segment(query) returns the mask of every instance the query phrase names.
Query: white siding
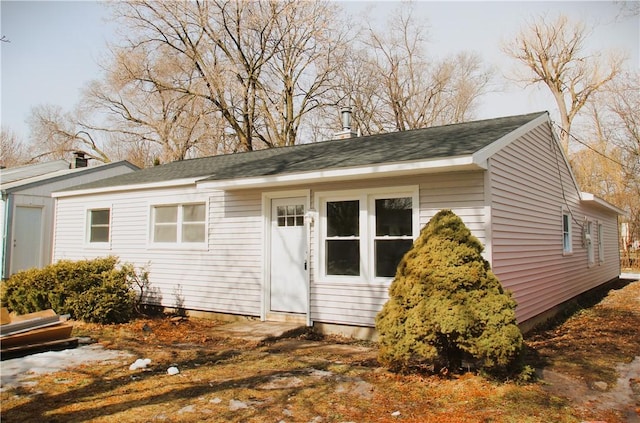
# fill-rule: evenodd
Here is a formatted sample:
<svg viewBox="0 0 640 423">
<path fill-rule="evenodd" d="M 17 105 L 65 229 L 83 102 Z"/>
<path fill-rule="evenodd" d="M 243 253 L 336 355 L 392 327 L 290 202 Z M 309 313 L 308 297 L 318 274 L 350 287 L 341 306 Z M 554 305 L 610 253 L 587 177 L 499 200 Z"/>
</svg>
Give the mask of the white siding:
<svg viewBox="0 0 640 423">
<path fill-rule="evenodd" d="M 517 316 L 520 323 L 613 278 L 619 275 L 619 262 L 617 258 L 617 219 L 614 213 L 589 207 L 582 203 L 567 166 L 551 137 L 548 125 L 543 124 L 500 151 L 490 159 L 492 242 L 492 268 L 504 286 L 513 292 L 518 303 Z M 594 222 L 594 242 L 596 264 L 589 268 L 586 249 L 582 243 L 582 229 L 586 218 Z M 572 233 L 573 253 L 563 255 L 562 232 L 562 208 L 572 213 Z M 603 223 L 606 240 L 604 264 L 597 261 L 597 223 Z"/>
<path fill-rule="evenodd" d="M 63 198 L 58 199 L 54 259 L 80 259 L 111 255 L 119 256 L 121 262 L 129 262 L 139 267 L 148 266 L 150 273 L 151 291 L 157 303 L 165 306 L 258 316 L 260 308 L 260 287 L 262 270 L 261 253 L 261 198 L 259 193 L 245 193 L 241 196 L 218 191 L 210 192 L 197 192 L 193 189 L 182 188 Z M 208 247 L 199 249 L 175 248 L 159 248 L 149 243 L 149 217 L 152 204 L 170 204 L 209 201 L 209 226 Z M 85 222 L 87 209 L 110 206 L 112 216 L 110 248 L 94 249 L 85 242 Z"/>
<path fill-rule="evenodd" d="M 419 225 L 421 229 L 439 210 L 448 208 L 458 214 L 475 235 L 484 243 L 485 239 L 484 176 L 483 172 L 460 172 L 456 173 L 430 174 L 416 177 L 364 181 L 335 184 L 325 184 L 313 187 L 313 192 L 332 191 L 415 185 L 419 185 L 420 211 Z M 316 253 L 318 246 L 316 237 L 312 235 L 311 246 L 312 255 L 311 284 L 311 320 L 318 322 L 374 327 L 375 317 L 388 298 L 388 290 L 391 280 L 383 283 L 363 280 L 350 283 L 340 283 L 318 280 Z M 314 204 L 317 211 L 320 205 Z"/>
<path fill-rule="evenodd" d="M 264 274 L 263 247 L 262 191 L 254 190 L 204 192 L 182 188 L 92 195 L 57 199 L 57 208 L 54 259 L 79 259 L 111 255 L 117 255 L 122 262 L 130 262 L 137 266 L 149 265 L 151 288 L 159 303 L 165 306 L 256 316 L 260 315 Z M 420 227 L 424 226 L 433 215 L 443 208 L 451 208 L 462 217 L 480 239 L 484 241 L 484 201 L 482 172 L 434 174 L 415 177 L 313 185 L 305 188 L 317 192 L 362 189 L 395 186 L 419 185 L 420 189 Z M 314 279 L 316 272 L 315 256 L 317 249 L 312 229 L 310 248 L 311 319 L 320 322 L 367 326 L 373 326 L 375 316 L 387 299 L 389 283 L 362 281 L 352 284 L 322 282 Z M 185 201 L 209 201 L 209 241 L 207 250 L 158 249 L 148 243 L 150 204 L 176 203 Z M 93 249 L 85 241 L 85 224 L 87 209 L 110 206 L 112 219 L 110 248 Z"/>
<path fill-rule="evenodd" d="M 51 181 L 41 180 L 25 188 L 16 187 L 11 190 L 10 197 L 11 217 L 15 216 L 15 208 L 19 206 L 42 208 L 42 248 L 40 262 L 44 265 L 51 263 L 52 255 L 54 216 L 54 201 L 50 193 L 101 179 L 134 171 L 124 164 L 115 166 L 107 166 L 90 171 L 78 170 L 78 174 L 72 173 L 66 173 L 64 178 Z M 4 247 L 1 259 L 8 261 L 5 278 L 13 273 L 11 266 L 11 253 L 13 246 L 8 232 L 14 230 L 13 222 L 5 222 L 3 216 L 3 235 L 2 239 Z M 54 162 L 57 167 L 60 162 Z M 3 212 L 5 211 L 3 201 Z"/>
</svg>

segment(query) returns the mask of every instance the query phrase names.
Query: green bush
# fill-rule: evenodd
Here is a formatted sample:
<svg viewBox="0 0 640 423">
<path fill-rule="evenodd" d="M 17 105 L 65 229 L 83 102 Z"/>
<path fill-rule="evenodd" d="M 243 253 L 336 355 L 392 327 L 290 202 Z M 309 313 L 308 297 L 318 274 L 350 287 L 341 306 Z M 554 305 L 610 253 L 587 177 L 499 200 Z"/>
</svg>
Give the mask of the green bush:
<svg viewBox="0 0 640 423">
<path fill-rule="evenodd" d="M 99 323 L 118 323 L 127 321 L 133 316 L 136 299 L 132 284 L 138 277 L 132 265 L 118 266 L 118 260 L 115 256 L 90 260 L 72 261 L 64 260 L 40 269 L 31 269 L 14 274 L 3 286 L 1 302 L 11 311 L 22 314 L 48 309 L 52 309 L 59 314 L 70 314 L 72 318 Z"/>
<path fill-rule="evenodd" d="M 407 371 L 417 366 L 437 371 L 447 368 L 452 371 L 459 370 L 463 359 L 471 361 L 478 367 L 490 372 L 505 369 L 517 358 L 522 347 L 522 335 L 516 323 L 515 312 L 516 303 L 491 271 L 489 264 L 481 255 L 483 248 L 479 240 L 474 237 L 459 217 L 449 210 L 443 210 L 435 215 L 423 229 L 419 237 L 400 262 L 395 278 L 390 287 L 389 298 L 376 318 L 376 325 L 379 335 L 379 361 L 395 371 Z"/>
</svg>

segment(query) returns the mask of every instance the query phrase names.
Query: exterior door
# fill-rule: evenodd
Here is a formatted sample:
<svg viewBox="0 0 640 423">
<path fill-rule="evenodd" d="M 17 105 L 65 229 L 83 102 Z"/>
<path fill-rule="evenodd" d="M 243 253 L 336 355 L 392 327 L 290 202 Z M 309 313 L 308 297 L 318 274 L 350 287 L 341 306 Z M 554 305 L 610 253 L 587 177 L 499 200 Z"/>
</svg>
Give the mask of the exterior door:
<svg viewBox="0 0 640 423">
<path fill-rule="evenodd" d="M 271 233 L 270 250 L 271 254 L 270 271 L 270 311 L 279 312 L 306 313 L 308 309 L 307 264 L 307 234 L 305 224 L 305 197 L 293 198 L 273 199 L 271 207 Z"/>
<path fill-rule="evenodd" d="M 42 208 L 17 206 L 16 205 L 14 217 L 14 225 L 12 235 L 11 266 L 10 270 L 11 274 L 27 269 L 41 266 L 42 246 Z"/>
</svg>

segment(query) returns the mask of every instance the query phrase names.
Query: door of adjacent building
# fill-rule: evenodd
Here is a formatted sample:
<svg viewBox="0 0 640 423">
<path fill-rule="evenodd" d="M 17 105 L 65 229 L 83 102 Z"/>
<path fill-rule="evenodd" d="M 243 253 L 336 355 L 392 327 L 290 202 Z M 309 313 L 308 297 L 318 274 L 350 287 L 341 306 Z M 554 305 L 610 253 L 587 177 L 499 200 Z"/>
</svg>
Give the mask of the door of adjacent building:
<svg viewBox="0 0 640 423">
<path fill-rule="evenodd" d="M 305 208 L 306 198 L 302 197 L 290 198 L 272 199 L 271 209 L 270 272 L 270 312 L 307 313 L 308 309 L 307 254 L 307 233 L 305 225 Z"/>
<path fill-rule="evenodd" d="M 16 206 L 13 219 L 14 224 L 12 234 L 12 242 L 10 274 L 13 274 L 19 271 L 35 267 L 40 267 L 42 258 L 42 208 L 38 207 L 34 207 Z"/>
</svg>

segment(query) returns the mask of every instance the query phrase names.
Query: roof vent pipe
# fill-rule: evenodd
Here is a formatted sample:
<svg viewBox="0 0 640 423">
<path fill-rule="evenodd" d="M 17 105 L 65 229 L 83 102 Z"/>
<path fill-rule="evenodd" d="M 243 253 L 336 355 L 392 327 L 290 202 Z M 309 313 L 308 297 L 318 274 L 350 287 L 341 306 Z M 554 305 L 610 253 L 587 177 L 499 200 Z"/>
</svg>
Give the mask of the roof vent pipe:
<svg viewBox="0 0 640 423">
<path fill-rule="evenodd" d="M 351 126 L 352 128 L 352 109 L 349 105 L 349 107 L 342 107 L 340 110 L 341 114 L 342 126 L 342 131 L 335 133 L 335 139 L 344 139 L 356 137 L 358 135 L 352 131 Z"/>
<path fill-rule="evenodd" d="M 341 107 L 342 126 L 342 130 L 345 131 L 350 131 L 351 129 L 352 108 L 350 107 L 343 107 L 342 109 Z"/>
</svg>

